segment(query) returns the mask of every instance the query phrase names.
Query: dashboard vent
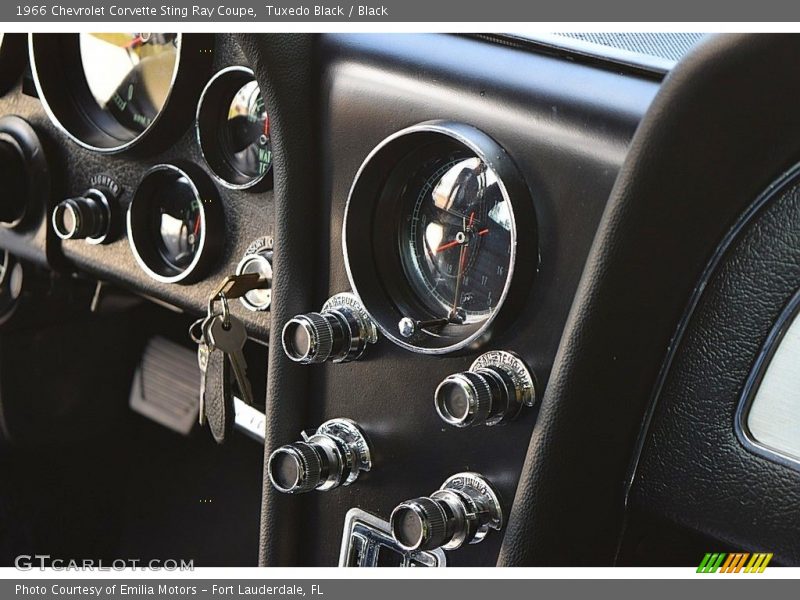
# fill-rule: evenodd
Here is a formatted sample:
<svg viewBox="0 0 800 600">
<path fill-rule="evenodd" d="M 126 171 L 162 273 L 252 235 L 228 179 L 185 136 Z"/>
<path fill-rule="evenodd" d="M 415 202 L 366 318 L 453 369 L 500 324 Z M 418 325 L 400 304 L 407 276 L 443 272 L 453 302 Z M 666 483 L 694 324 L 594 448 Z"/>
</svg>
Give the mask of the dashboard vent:
<svg viewBox="0 0 800 600">
<path fill-rule="evenodd" d="M 706 35 L 702 33 L 640 33 L 636 32 L 626 33 L 590 33 L 560 33 L 556 35 L 598 46 L 611 48 L 628 52 L 646 57 L 661 59 L 675 63 L 681 59 L 686 53 Z"/>
<path fill-rule="evenodd" d="M 504 43 L 519 44 L 548 53 L 635 71 L 644 74 L 655 75 L 660 79 L 673 68 L 675 64 L 708 34 L 696 33 L 581 32 L 576 33 L 563 32 L 547 34 L 512 34 L 493 38 Z"/>
</svg>

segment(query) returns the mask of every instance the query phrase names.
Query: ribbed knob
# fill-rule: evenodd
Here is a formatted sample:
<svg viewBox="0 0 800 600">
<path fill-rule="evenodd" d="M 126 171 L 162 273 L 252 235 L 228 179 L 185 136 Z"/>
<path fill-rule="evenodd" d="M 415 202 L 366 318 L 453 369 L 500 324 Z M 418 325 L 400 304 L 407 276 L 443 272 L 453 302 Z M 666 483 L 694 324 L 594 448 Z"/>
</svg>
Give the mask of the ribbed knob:
<svg viewBox="0 0 800 600">
<path fill-rule="evenodd" d="M 268 464 L 268 471 L 271 482 L 280 491 L 286 493 L 304 493 L 314 490 L 322 480 L 323 465 L 321 456 L 313 446 L 305 442 L 298 442 L 277 448 L 271 455 Z"/>
<path fill-rule="evenodd" d="M 498 497 L 491 484 L 480 473 L 462 472 L 449 477 L 439 489 L 428 496 L 419 497 L 399 504 L 392 512 L 390 518 L 390 529 L 393 537 L 399 546 L 408 551 L 431 550 L 438 548 L 453 550 L 464 545 L 480 542 L 491 528 L 498 530 L 503 526 L 503 514 Z"/>
<path fill-rule="evenodd" d="M 471 372 L 464 372 L 451 375 L 444 379 L 435 390 L 434 397 L 436 411 L 443 420 L 449 424 L 458 427 L 465 427 L 486 421 L 492 409 L 495 392 L 493 380 L 477 373 Z"/>
<path fill-rule="evenodd" d="M 105 197 L 99 192 L 95 190 L 90 190 L 83 196 L 64 200 L 55 207 L 52 214 L 52 225 L 57 236 L 62 239 L 96 239 L 103 238 L 108 232 L 110 220 L 110 209 Z"/>
<path fill-rule="evenodd" d="M 401 503 L 395 508 L 390 518 L 391 533 L 400 546 L 409 551 L 434 549 L 443 546 L 448 540 L 448 516 L 450 512 L 444 503 L 429 497 L 421 497 Z"/>
<path fill-rule="evenodd" d="M 312 312 L 295 316 L 285 325 L 282 334 L 282 342 L 285 353 L 291 360 L 304 364 L 320 363 L 324 362 L 330 357 L 334 347 L 334 326 L 338 324 L 332 317 L 320 313 Z"/>
</svg>

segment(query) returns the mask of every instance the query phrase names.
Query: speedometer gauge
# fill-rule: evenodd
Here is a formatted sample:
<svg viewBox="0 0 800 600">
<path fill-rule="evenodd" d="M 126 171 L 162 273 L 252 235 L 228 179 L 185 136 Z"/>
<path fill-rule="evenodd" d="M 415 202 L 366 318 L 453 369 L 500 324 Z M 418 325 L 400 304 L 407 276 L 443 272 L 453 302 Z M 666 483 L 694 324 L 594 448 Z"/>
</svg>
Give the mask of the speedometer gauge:
<svg viewBox="0 0 800 600">
<path fill-rule="evenodd" d="M 179 39 L 177 33 L 79 33 L 79 40 L 82 70 L 87 84 L 98 107 L 122 127 L 136 134 L 143 132 L 151 125 L 165 105 L 172 84 L 178 55 Z"/>
<path fill-rule="evenodd" d="M 350 193 L 344 227 L 344 246 L 351 283 L 383 334 L 401 346 L 424 353 L 445 353 L 465 348 L 488 337 L 502 310 L 506 316 L 524 296 L 537 264 L 535 219 L 528 189 L 510 158 L 495 141 L 471 126 L 432 121 L 400 132 L 381 143 L 362 165 Z M 521 260 L 526 268 L 521 273 L 514 270 Z"/>
<path fill-rule="evenodd" d="M 186 107 L 195 105 L 211 63 L 211 36 L 204 34 L 134 32 L 118 33 L 30 34 L 30 56 L 36 86 L 44 107 L 54 124 L 77 143 L 91 150 L 106 153 L 122 152 L 133 147 L 163 149 L 191 122 L 192 114 Z"/>
</svg>

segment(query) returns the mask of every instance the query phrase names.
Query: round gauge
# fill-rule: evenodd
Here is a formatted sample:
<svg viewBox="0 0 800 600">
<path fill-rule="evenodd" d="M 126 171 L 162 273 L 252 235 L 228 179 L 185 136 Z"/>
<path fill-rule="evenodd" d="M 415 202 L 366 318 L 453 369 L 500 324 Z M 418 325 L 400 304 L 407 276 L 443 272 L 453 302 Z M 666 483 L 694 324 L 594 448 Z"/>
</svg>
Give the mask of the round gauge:
<svg viewBox="0 0 800 600">
<path fill-rule="evenodd" d="M 135 192 L 128 213 L 127 223 L 129 240 L 134 255 L 142 268 L 154 279 L 165 283 L 186 282 L 196 279 L 202 270 L 219 251 L 222 229 L 222 213 L 219 201 L 212 184 L 200 169 L 190 166 L 158 165 L 147 172 Z"/>
<path fill-rule="evenodd" d="M 513 224 L 510 205 L 500 190 L 496 173 L 481 159 L 468 152 L 453 152 L 448 156 L 431 160 L 412 176 L 415 180 L 404 191 L 411 210 L 400 229 L 401 255 L 405 274 L 417 294 L 426 301 L 432 314 L 445 313 L 442 317 L 456 323 L 469 323 L 482 320 L 496 308 L 510 275 Z"/>
<path fill-rule="evenodd" d="M 536 269 L 536 233 L 532 203 L 524 180 L 507 154 L 496 142 L 472 126 L 442 122 L 430 122 L 401 131 L 381 143 L 364 162 L 351 189 L 346 212 L 343 239 L 350 283 L 383 333 L 402 347 L 430 354 L 453 352 L 487 339 L 502 307 L 507 314 L 511 304 L 520 303 Z M 514 268 L 522 258 L 529 262 L 520 274 Z M 518 235 L 521 222 L 525 236 Z"/>
<path fill-rule="evenodd" d="M 147 140 L 156 145 L 164 145 L 176 134 L 190 121 L 192 115 L 185 110 L 198 97 L 211 57 L 207 36 L 198 34 L 150 33 L 122 33 L 30 34 L 31 62 L 38 91 L 46 110 L 55 124 L 70 137 L 83 146 L 99 152 L 121 152 Z M 157 139 L 151 133 L 158 123 L 163 132 Z M 169 110 L 171 114 L 168 119 L 163 116 Z"/>
<path fill-rule="evenodd" d="M 197 112 L 197 135 L 200 148 L 207 163 L 222 184 L 233 189 L 262 188 L 271 182 L 272 153 L 269 118 L 261 91 L 252 71 L 242 67 L 230 67 L 218 72 L 209 82 L 202 93 Z"/>
<path fill-rule="evenodd" d="M 179 38 L 177 33 L 79 33 L 79 42 L 82 72 L 90 91 L 98 106 L 113 122 L 134 137 L 149 128 L 165 105 L 173 80 L 178 59 Z"/>
</svg>

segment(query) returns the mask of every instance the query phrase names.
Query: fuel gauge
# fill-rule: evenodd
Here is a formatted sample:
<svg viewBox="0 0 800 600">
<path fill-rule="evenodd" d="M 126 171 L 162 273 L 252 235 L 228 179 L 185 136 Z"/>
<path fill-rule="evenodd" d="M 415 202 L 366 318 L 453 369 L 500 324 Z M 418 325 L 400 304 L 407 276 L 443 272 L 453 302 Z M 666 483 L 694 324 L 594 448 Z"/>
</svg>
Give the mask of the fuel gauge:
<svg viewBox="0 0 800 600">
<path fill-rule="evenodd" d="M 215 175 L 222 184 L 233 189 L 264 188 L 271 184 L 272 150 L 270 135 L 270 120 L 260 88 L 251 70 L 243 67 L 230 67 L 220 71 L 210 80 L 201 96 L 197 112 L 197 135 L 202 154 Z"/>
<path fill-rule="evenodd" d="M 210 178 L 198 167 L 189 163 L 180 165 L 164 164 L 155 166 L 146 173 L 134 194 L 128 211 L 127 224 L 129 241 L 135 257 L 144 271 L 156 280 L 165 283 L 187 283 L 196 280 L 219 255 L 223 234 L 223 215 L 219 199 Z"/>
</svg>

